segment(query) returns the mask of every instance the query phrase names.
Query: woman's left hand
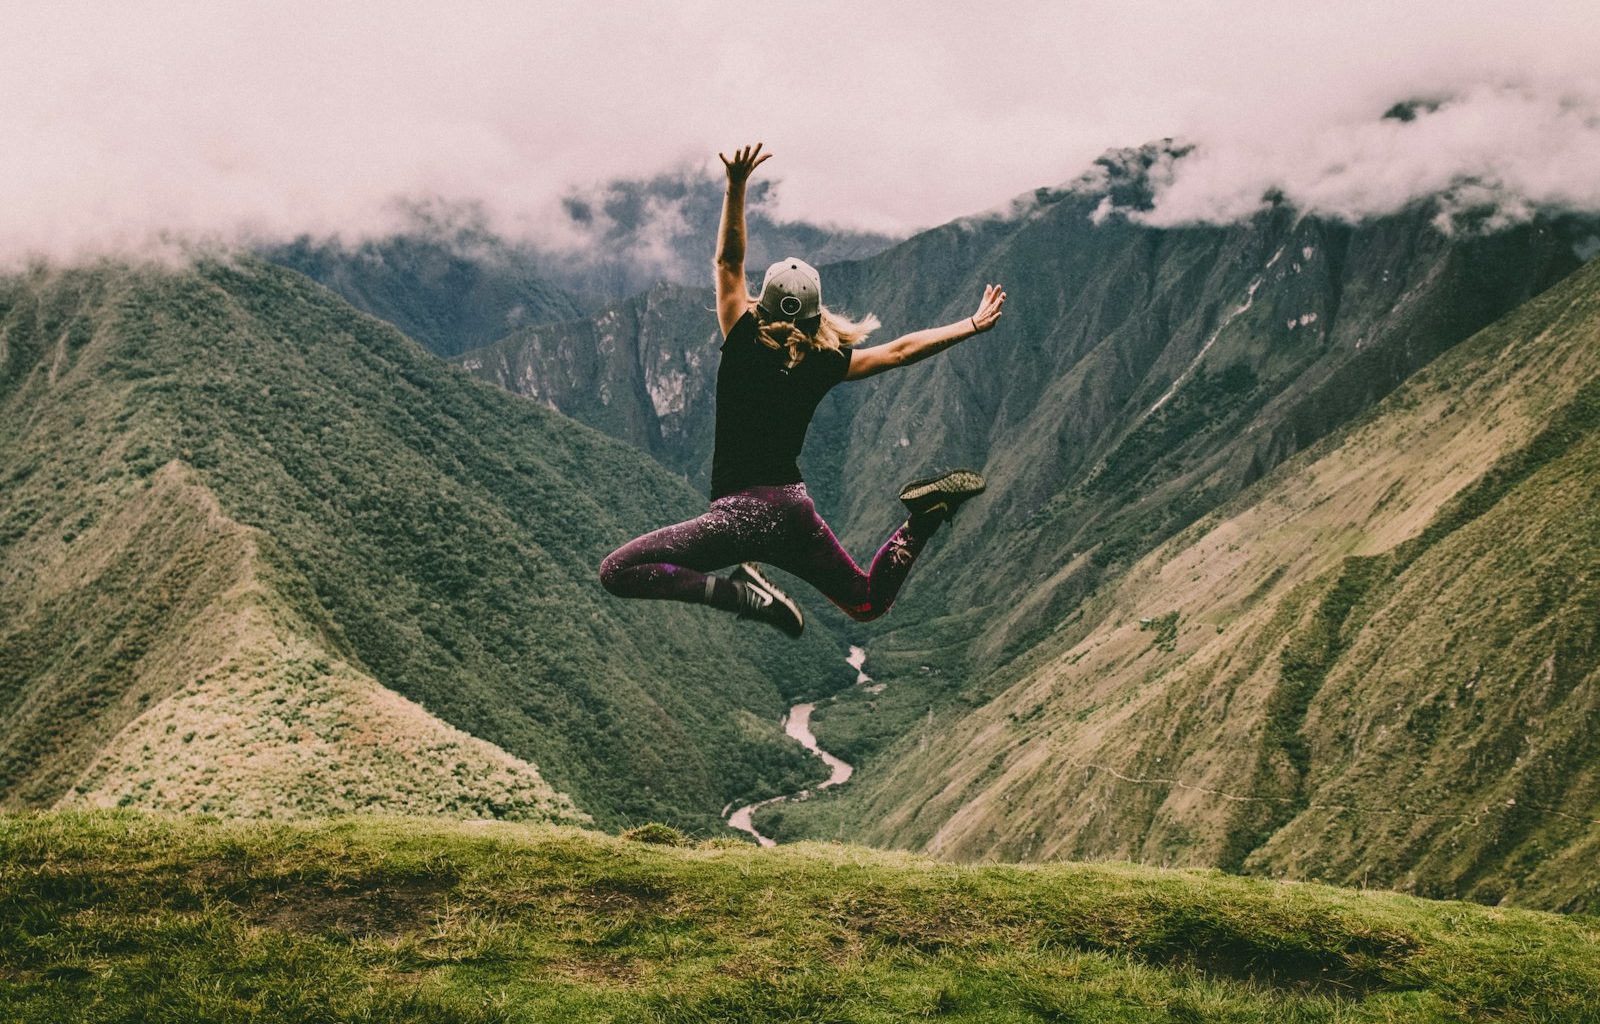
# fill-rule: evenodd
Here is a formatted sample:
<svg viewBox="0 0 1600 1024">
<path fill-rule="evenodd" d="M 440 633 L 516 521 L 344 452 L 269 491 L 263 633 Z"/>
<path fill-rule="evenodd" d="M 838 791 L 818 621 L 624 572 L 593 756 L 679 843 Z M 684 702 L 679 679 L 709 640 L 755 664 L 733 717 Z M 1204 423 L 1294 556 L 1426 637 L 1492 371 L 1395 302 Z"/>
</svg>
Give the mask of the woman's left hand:
<svg viewBox="0 0 1600 1024">
<path fill-rule="evenodd" d="M 1006 295 L 1002 287 L 997 284 L 986 285 L 985 292 L 977 312 L 970 318 L 976 333 L 983 333 L 993 328 L 1001 316 Z"/>
</svg>

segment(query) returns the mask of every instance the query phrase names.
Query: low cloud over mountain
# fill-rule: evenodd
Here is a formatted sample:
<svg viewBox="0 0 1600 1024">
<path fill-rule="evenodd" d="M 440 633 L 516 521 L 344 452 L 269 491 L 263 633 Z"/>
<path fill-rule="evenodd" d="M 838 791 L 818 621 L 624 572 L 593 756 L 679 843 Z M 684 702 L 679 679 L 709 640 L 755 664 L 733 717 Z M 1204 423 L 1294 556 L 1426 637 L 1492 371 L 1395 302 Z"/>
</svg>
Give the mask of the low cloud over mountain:
<svg viewBox="0 0 1600 1024">
<path fill-rule="evenodd" d="M 1600 211 L 1600 179 L 1592 170 L 1600 164 L 1600 92 L 1505 85 L 1479 85 L 1445 99 L 1396 103 L 1383 117 L 1290 128 L 1274 139 L 1240 135 L 1199 144 L 1179 158 L 1168 157 L 1151 168 L 1152 206 L 1140 217 L 1148 224 L 1225 223 L 1243 219 L 1279 199 L 1302 211 L 1353 221 L 1389 214 L 1426 195 L 1446 196 L 1444 227 L 1458 214 L 1472 216 L 1490 228 L 1526 221 L 1537 211 Z"/>
<path fill-rule="evenodd" d="M 784 23 L 714 3 L 582 6 L 517 4 L 334 6 L 291 0 L 264 8 L 177 2 L 156 5 L 53 4 L 10 12 L 0 54 L 0 260 L 75 256 L 201 238 L 229 243 L 313 236 L 352 243 L 404 230 L 417 203 L 478 203 L 497 235 L 579 253 L 596 241 L 563 203 L 617 180 L 647 181 L 673 168 L 716 179 L 716 151 L 761 138 L 778 157 L 760 173 L 775 184 L 771 217 L 897 235 L 990 207 L 1000 198 L 1071 178 L 1107 148 L 1172 136 L 1195 148 L 1156 188 L 1151 223 L 1231 220 L 1250 214 L 1266 192 L 1341 218 L 1388 212 L 1418 195 L 1445 189 L 1494 218 L 1513 221 L 1532 208 L 1600 208 L 1592 169 L 1600 152 L 1600 83 L 1592 69 L 1600 25 L 1585 0 L 1271 8 L 1238 0 L 1208 6 L 999 3 L 980 15 L 954 5 L 816 3 Z M 1397 101 L 1443 101 L 1408 122 L 1380 116 Z M 652 230 L 671 241 L 674 210 L 663 208 Z"/>
</svg>

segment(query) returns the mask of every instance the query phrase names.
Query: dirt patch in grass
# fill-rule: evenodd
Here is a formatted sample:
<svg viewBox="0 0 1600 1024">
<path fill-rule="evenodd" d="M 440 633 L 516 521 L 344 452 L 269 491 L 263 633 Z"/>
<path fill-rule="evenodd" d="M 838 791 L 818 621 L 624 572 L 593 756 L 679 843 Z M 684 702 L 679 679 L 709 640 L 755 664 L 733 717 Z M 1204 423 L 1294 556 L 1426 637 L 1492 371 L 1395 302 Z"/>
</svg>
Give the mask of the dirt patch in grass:
<svg viewBox="0 0 1600 1024">
<path fill-rule="evenodd" d="M 571 902 L 585 909 L 606 912 L 659 909 L 669 901 L 672 895 L 672 889 L 651 882 L 602 877 L 572 893 Z"/>
<path fill-rule="evenodd" d="M 940 903 L 933 906 L 912 907 L 885 900 L 852 896 L 839 899 L 832 909 L 835 923 L 865 940 L 876 940 L 890 946 L 911 948 L 926 952 L 937 952 L 947 948 L 969 946 L 995 937 L 1000 933 L 973 908 L 951 903 Z"/>
<path fill-rule="evenodd" d="M 349 936 L 377 936 L 390 938 L 428 928 L 455 881 L 449 878 L 419 877 L 387 879 L 360 890 L 343 890 L 305 886 L 254 893 L 240 905 L 245 918 L 253 924 L 278 930 L 308 934 L 337 933 Z"/>
<path fill-rule="evenodd" d="M 597 957 L 593 958 L 567 958 L 549 963 L 546 969 L 551 973 L 568 980 L 583 984 L 622 987 L 636 986 L 644 979 L 645 971 L 638 960 L 630 957 L 624 958 Z"/>
</svg>

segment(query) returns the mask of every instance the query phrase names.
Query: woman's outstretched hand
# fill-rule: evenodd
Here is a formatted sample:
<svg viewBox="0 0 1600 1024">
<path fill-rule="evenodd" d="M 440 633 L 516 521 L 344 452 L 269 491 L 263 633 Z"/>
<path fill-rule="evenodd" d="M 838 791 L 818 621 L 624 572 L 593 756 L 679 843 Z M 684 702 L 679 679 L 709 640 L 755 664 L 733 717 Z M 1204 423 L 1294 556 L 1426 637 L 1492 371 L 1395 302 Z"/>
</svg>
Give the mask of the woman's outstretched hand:
<svg viewBox="0 0 1600 1024">
<path fill-rule="evenodd" d="M 731 160 L 719 152 L 719 157 L 724 163 L 729 184 L 743 184 L 757 166 L 771 158 L 772 154 L 761 154 L 762 143 L 757 143 L 753 147 L 747 146 L 737 150 Z"/>
<path fill-rule="evenodd" d="M 983 333 L 993 328 L 1001 316 L 1006 295 L 1002 287 L 997 284 L 986 285 L 984 296 L 976 313 L 971 317 L 972 325 L 977 333 Z"/>
</svg>

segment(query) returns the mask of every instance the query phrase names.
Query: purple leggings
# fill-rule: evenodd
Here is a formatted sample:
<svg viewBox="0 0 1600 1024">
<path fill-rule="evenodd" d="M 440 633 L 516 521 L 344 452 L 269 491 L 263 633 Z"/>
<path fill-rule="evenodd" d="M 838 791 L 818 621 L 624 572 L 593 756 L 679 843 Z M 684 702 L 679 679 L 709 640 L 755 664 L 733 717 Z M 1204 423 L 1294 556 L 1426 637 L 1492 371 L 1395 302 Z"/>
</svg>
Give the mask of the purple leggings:
<svg viewBox="0 0 1600 1024">
<path fill-rule="evenodd" d="M 711 571 L 747 561 L 769 564 L 802 578 L 858 622 L 876 619 L 888 610 L 928 536 L 913 536 L 909 521 L 896 530 L 878 551 L 866 573 L 846 553 L 817 511 L 803 484 L 752 487 L 714 500 L 704 515 L 639 536 L 605 558 L 599 571 L 602 584 L 613 594 L 625 597 L 667 599 L 696 603 L 717 603 L 707 582 Z M 918 532 L 931 535 L 931 527 Z"/>
</svg>

